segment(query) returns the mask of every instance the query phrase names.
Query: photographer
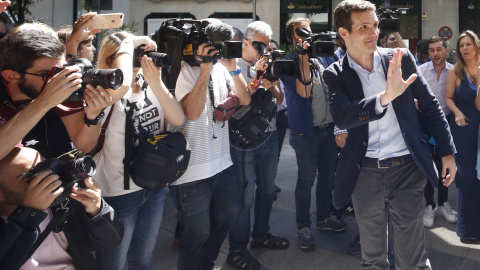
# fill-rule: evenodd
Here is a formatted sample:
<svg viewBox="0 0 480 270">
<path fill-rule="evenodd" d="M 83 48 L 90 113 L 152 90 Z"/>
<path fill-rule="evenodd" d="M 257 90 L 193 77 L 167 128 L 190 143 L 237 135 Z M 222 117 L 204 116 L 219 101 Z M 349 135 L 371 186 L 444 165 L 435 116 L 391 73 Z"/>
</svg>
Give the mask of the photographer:
<svg viewBox="0 0 480 270">
<path fill-rule="evenodd" d="M 228 237 L 230 246 L 227 263 L 238 269 L 260 269 L 260 263 L 246 250 L 251 236 L 250 248 L 285 249 L 289 247 L 288 239 L 274 235 L 270 233 L 269 220 L 273 202 L 276 194 L 275 187 L 275 181 L 277 169 L 278 153 L 278 136 L 276 128 L 276 118 L 273 118 L 266 130 L 250 147 L 242 147 L 236 146 L 232 143 L 230 147 L 230 153 L 233 164 L 232 168 L 233 172 L 229 175 L 231 182 L 235 181 L 244 186 L 242 206 Z M 253 95 L 256 88 L 252 88 L 252 83 L 256 83 L 268 90 L 276 97 L 278 105 L 283 102 L 283 94 L 275 83 L 261 77 L 259 82 L 256 75 L 257 70 L 265 71 L 268 58 L 264 57 L 258 60 L 265 52 L 271 40 L 272 31 L 269 25 L 261 21 L 249 23 L 245 32 L 245 37 L 243 41 L 242 58 L 238 60 L 238 65 L 241 69 L 242 75 L 250 81 L 249 89 Z M 254 204 L 255 218 L 252 223 L 250 219 L 250 210 Z M 253 229 L 250 228 L 253 222 Z"/>
<path fill-rule="evenodd" d="M 31 148 L 14 148 L 0 163 L 0 265 L 5 269 L 32 268 L 39 267 L 53 269 L 99 269 L 95 262 L 91 252 L 110 249 L 119 244 L 123 234 L 123 228 L 114 214 L 114 210 L 102 200 L 100 188 L 96 182 L 90 178 L 83 180 L 87 188 L 74 188 L 70 196 L 71 200 L 60 207 L 69 212 L 58 211 L 58 207 L 48 208 L 52 203 L 64 190 L 61 179 L 50 171 L 46 171 L 39 173 L 29 182 L 28 172 L 41 160 L 39 153 Z M 30 257 L 26 258 L 27 254 L 31 254 L 34 243 L 41 237 L 43 231 L 48 231 L 53 224 L 55 233 L 51 231 Z"/>
<path fill-rule="evenodd" d="M 290 142 L 296 154 L 298 169 L 298 177 L 295 192 L 297 229 L 298 227 L 297 240 L 301 249 L 306 250 L 315 247 L 315 241 L 310 229 L 311 224 L 310 217 L 310 207 L 311 189 L 317 177 L 316 196 L 316 229 L 321 230 L 329 230 L 337 232 L 345 230 L 347 224 L 342 220 L 338 220 L 331 212 L 332 189 L 335 176 L 335 167 L 337 159 L 337 148 L 334 136 L 334 126 L 328 105 L 327 88 L 322 77 L 324 67 L 317 58 L 310 58 L 308 54 L 296 54 L 292 53 L 288 55 L 288 59 L 294 59 L 299 67 L 297 77 L 282 78 L 285 88 L 289 116 L 288 120 L 291 131 Z M 294 46 L 308 48 L 309 44 L 298 35 L 295 30 L 300 27 L 311 33 L 310 20 L 300 17 L 289 20 L 286 25 L 287 36 Z M 317 169 L 318 173 L 316 178 Z"/>
<path fill-rule="evenodd" d="M 172 128 L 172 131 L 179 131 L 186 137 L 191 149 L 191 156 L 188 168 L 184 175 L 169 186 L 175 200 L 178 213 L 178 226 L 182 231 L 179 243 L 178 269 L 212 269 L 218 255 L 221 245 L 228 233 L 239 210 L 241 189 L 240 184 L 231 182 L 224 171 L 232 165 L 229 149 L 229 131 L 228 122 L 214 121 L 213 116 L 213 106 L 226 99 L 229 91 L 233 91 L 238 98 L 240 105 L 247 105 L 250 101 L 250 94 L 247 90 L 245 81 L 237 66 L 236 59 L 222 59 L 218 61 L 212 59 L 215 54 L 220 52 L 207 42 L 199 45 L 195 54 L 200 66 L 192 66 L 182 60 L 180 73 L 176 83 L 175 96 L 182 106 L 187 118 L 181 126 Z M 217 20 L 209 19 L 211 29 L 215 32 L 227 33 L 223 39 L 214 41 L 220 42 L 233 39 L 233 30 L 230 25 L 223 24 Z M 210 98 L 209 83 L 214 94 Z"/>
<path fill-rule="evenodd" d="M 105 128 L 106 132 L 103 148 L 94 157 L 97 164 L 96 178 L 103 187 L 104 198 L 115 210 L 118 217 L 125 229 L 125 234 L 121 244 L 116 248 L 98 255 L 103 269 L 123 269 L 127 260 L 129 269 L 140 269 L 144 270 L 153 269 L 153 255 L 162 221 L 165 189 L 157 190 L 146 190 L 134 184 L 124 164 L 125 160 L 131 160 L 132 156 L 133 140 L 131 146 L 126 146 L 126 139 L 130 134 L 137 137 L 145 133 L 149 136 L 158 134 L 164 131 L 165 121 L 175 126 L 182 124 L 185 116 L 181 107 L 174 97 L 170 94 L 161 80 L 161 68 L 157 67 L 152 60 L 145 55 L 136 55 L 132 49 L 140 46 L 148 51 L 154 50 L 156 46 L 154 42 L 147 37 L 138 37 L 126 32 L 117 32 L 104 37 L 98 57 L 98 68 L 105 68 L 121 67 L 124 74 L 130 77 L 135 77 L 125 95 L 106 110 L 108 124 Z M 143 74 L 139 73 L 140 67 L 134 67 L 132 55 L 141 59 L 141 69 Z M 131 121 L 127 121 L 130 116 L 126 113 L 131 113 Z"/>
<path fill-rule="evenodd" d="M 81 102 L 61 103 L 82 86 L 80 70 L 77 66 L 68 66 L 58 73 L 54 75 L 56 67 L 64 64 L 63 58 L 65 50 L 64 45 L 59 41 L 55 32 L 45 25 L 33 24 L 23 24 L 0 41 L 0 68 L 2 81 L 0 83 L 0 135 L 3 139 L 0 148 L 0 158 L 4 157 L 13 147 L 23 140 L 23 145 L 35 148 L 48 158 L 55 157 L 72 150 L 72 141 L 79 151 L 89 152 L 96 144 L 100 126 L 96 124 L 101 116 L 102 109 L 106 107 L 111 98 L 108 92 L 100 87 L 95 88 L 88 84 L 85 93 L 85 106 Z"/>
</svg>

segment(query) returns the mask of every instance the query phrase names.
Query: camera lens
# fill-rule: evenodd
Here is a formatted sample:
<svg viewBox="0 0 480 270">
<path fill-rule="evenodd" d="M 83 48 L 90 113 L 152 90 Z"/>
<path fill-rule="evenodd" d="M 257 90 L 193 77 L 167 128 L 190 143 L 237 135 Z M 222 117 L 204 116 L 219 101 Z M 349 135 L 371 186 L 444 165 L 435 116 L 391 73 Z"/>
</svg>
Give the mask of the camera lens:
<svg viewBox="0 0 480 270">
<path fill-rule="evenodd" d="M 153 60 L 153 61 L 157 67 L 165 67 L 169 65 L 170 65 L 170 57 L 168 54 L 156 52 L 147 52 L 146 55 Z"/>
<path fill-rule="evenodd" d="M 60 168 L 58 173 L 60 178 L 64 183 L 68 183 L 77 181 L 81 181 L 86 178 L 94 175 L 96 171 L 96 166 L 95 162 L 92 157 L 86 156 L 81 158 L 74 160 L 65 165 Z"/>
<path fill-rule="evenodd" d="M 106 89 L 110 88 L 114 90 L 118 89 L 123 83 L 123 72 L 119 69 L 92 69 L 85 72 L 82 79 L 84 85 L 89 84 L 95 87 L 99 85 Z"/>
</svg>

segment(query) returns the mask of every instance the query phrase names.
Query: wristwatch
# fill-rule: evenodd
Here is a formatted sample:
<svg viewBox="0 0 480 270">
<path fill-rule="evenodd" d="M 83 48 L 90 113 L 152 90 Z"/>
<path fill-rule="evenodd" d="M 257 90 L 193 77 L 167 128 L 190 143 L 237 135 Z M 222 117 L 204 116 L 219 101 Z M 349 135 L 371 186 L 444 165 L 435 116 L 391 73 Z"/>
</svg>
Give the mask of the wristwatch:
<svg viewBox="0 0 480 270">
<path fill-rule="evenodd" d="M 102 118 L 103 118 L 105 114 L 103 110 L 102 110 L 99 115 L 95 118 L 91 120 L 87 118 L 87 116 L 85 113 L 84 118 L 84 122 L 89 128 L 90 126 L 91 125 L 97 125 Z"/>
</svg>

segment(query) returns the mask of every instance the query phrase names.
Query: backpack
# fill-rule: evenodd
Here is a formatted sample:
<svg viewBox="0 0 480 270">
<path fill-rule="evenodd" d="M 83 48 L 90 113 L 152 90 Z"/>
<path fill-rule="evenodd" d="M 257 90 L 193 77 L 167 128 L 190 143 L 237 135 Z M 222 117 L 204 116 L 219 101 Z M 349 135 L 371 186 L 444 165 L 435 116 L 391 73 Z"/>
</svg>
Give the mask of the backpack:
<svg viewBox="0 0 480 270">
<path fill-rule="evenodd" d="M 271 92 L 263 88 L 258 88 L 251 97 L 251 101 L 249 105 L 239 106 L 232 115 L 229 121 L 229 131 L 230 143 L 234 146 L 243 148 L 251 146 L 266 129 L 275 115 L 276 111 L 276 100 Z"/>
</svg>

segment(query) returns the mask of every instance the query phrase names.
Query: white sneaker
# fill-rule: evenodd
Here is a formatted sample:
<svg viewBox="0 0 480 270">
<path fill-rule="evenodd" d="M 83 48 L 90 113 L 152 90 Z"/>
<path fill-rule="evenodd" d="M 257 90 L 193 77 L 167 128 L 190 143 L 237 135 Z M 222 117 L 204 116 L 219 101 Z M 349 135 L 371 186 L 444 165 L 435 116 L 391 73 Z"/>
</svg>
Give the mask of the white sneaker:
<svg viewBox="0 0 480 270">
<path fill-rule="evenodd" d="M 457 221 L 457 215 L 454 213 L 453 212 L 449 202 L 446 202 L 442 205 L 444 206 L 438 206 L 437 209 L 436 213 L 439 215 L 444 217 L 447 222 L 452 223 L 456 223 Z"/>
<path fill-rule="evenodd" d="M 424 210 L 423 222 L 424 226 L 429 228 L 433 227 L 435 214 L 435 210 L 434 208 L 433 210 L 431 205 L 428 205 Z"/>
</svg>

